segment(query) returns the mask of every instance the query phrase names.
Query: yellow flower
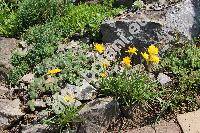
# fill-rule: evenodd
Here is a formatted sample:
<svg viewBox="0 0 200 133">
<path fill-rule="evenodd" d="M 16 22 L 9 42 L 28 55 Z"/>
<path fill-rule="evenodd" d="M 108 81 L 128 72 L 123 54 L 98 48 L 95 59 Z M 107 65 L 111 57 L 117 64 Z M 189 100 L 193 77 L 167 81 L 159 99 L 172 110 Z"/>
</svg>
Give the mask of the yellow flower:
<svg viewBox="0 0 200 133">
<path fill-rule="evenodd" d="M 47 74 L 53 75 L 54 74 L 61 72 L 61 69 L 55 68 L 57 69 L 48 70 Z"/>
<path fill-rule="evenodd" d="M 105 48 L 103 44 L 95 44 L 95 50 L 100 53 L 103 53 L 105 50 Z"/>
<path fill-rule="evenodd" d="M 150 47 L 149 45 L 148 52 L 150 54 L 156 54 L 157 56 L 158 52 L 158 48 L 156 46 L 152 45 Z"/>
<path fill-rule="evenodd" d="M 108 68 L 106 67 L 110 66 L 110 61 L 106 60 L 108 59 L 103 59 L 101 62 L 101 66 L 102 64 L 103 68 Z"/>
<path fill-rule="evenodd" d="M 99 75 L 101 75 L 101 77 L 105 78 L 106 76 L 107 78 L 108 74 L 107 72 L 103 72 Z"/>
<path fill-rule="evenodd" d="M 149 60 L 149 55 L 145 52 L 143 53 L 141 53 L 143 58 L 147 61 Z"/>
<path fill-rule="evenodd" d="M 131 66 L 131 63 L 130 65 L 131 61 L 131 58 L 129 57 L 124 57 L 122 63 L 126 65 L 127 66 Z"/>
<path fill-rule="evenodd" d="M 160 58 L 156 55 L 150 55 L 150 56 L 149 60 L 154 63 L 158 64 L 160 60 Z"/>
<path fill-rule="evenodd" d="M 75 98 L 72 96 L 67 95 L 65 96 L 64 97 L 64 101 L 67 102 L 75 102 Z"/>
<path fill-rule="evenodd" d="M 130 54 L 136 54 L 137 55 L 136 51 L 138 50 L 134 47 L 131 48 L 130 46 L 129 48 L 126 52 Z"/>
</svg>

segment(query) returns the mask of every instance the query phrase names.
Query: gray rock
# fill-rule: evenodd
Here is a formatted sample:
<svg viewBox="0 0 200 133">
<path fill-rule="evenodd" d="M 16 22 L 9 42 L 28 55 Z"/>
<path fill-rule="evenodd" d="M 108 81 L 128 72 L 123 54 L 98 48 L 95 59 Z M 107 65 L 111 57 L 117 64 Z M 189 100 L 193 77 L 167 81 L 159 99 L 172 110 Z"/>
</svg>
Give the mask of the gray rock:
<svg viewBox="0 0 200 133">
<path fill-rule="evenodd" d="M 10 92 L 9 91 L 8 89 L 5 85 L 1 85 L 0 83 L 0 99 L 2 99 L 6 98 L 6 93 Z"/>
<path fill-rule="evenodd" d="M 91 100 L 95 98 L 97 93 L 96 90 L 96 88 L 95 88 L 91 85 L 85 80 L 84 81 L 83 79 L 82 84 L 81 86 L 77 86 L 68 84 L 67 85 L 64 89 L 61 90 L 61 94 L 68 94 L 66 93 L 72 94 L 74 95 L 76 99 L 81 100 Z"/>
<path fill-rule="evenodd" d="M 174 39 L 174 34 L 178 33 L 183 41 L 186 39 L 192 40 L 191 39 L 196 36 L 200 33 L 200 5 L 200 0 L 182 0 L 184 1 L 179 3 L 171 7 L 166 8 L 163 10 L 158 11 L 144 10 L 139 11 L 135 13 L 129 13 L 123 16 L 120 16 L 113 19 L 104 21 L 101 27 L 101 32 L 103 36 L 103 43 L 111 43 L 114 50 L 118 51 L 122 48 L 128 45 L 134 45 L 139 48 L 142 48 L 150 44 L 155 44 L 159 43 L 164 44 L 168 43 Z"/>
<path fill-rule="evenodd" d="M 79 42 L 77 41 L 71 40 L 73 41 L 64 43 L 63 42 L 59 42 L 58 49 L 59 52 L 64 52 L 68 49 L 72 49 L 70 48 L 76 49 L 80 48 Z"/>
<path fill-rule="evenodd" d="M 34 103 L 35 107 L 38 108 L 45 108 L 46 107 L 46 103 L 41 99 L 36 99 Z"/>
<path fill-rule="evenodd" d="M 11 62 L 10 64 L 10 60 L 12 53 L 12 51 L 16 49 L 17 45 L 17 40 L 13 38 L 8 38 L 0 37 L 0 82 L 6 82 L 8 78 L 8 74 L 9 72 L 12 67 Z"/>
<path fill-rule="evenodd" d="M 51 126 L 44 124 L 34 124 L 32 125 L 23 125 L 22 128 L 22 133 L 56 133 L 60 132 L 59 127 L 57 126 L 53 126 L 55 125 Z"/>
<path fill-rule="evenodd" d="M 20 106 L 20 100 L 18 99 L 13 100 L 13 101 L 6 99 L 0 99 L 0 109 L 1 107 L 0 114 L 0 124 L 7 126 L 11 124 L 12 122 L 17 120 L 22 116 L 25 114 L 21 111 Z"/>
<path fill-rule="evenodd" d="M 25 56 L 27 54 L 30 49 L 32 49 L 33 45 L 28 45 L 25 41 L 21 41 L 18 43 L 18 47 L 14 52 L 20 55 Z"/>
<path fill-rule="evenodd" d="M 113 120 L 117 118 L 120 112 L 119 110 L 119 106 L 117 102 L 110 97 L 106 97 L 108 98 L 102 98 L 96 99 L 92 101 L 87 103 L 79 112 L 79 113 L 83 118 L 85 121 L 85 122 L 82 126 L 81 124 L 80 132 L 95 133 L 100 132 L 109 125 L 109 123 L 113 121 Z"/>
<path fill-rule="evenodd" d="M 161 85 L 163 85 L 171 81 L 172 81 L 170 77 L 162 73 L 159 73 L 157 79 Z"/>
<path fill-rule="evenodd" d="M 47 126 L 48 125 L 35 124 L 37 125 L 30 125 L 23 128 L 25 129 L 22 129 L 22 133 L 40 133 L 48 131 L 46 130 Z"/>
<path fill-rule="evenodd" d="M 0 37 L 0 66 L 4 66 L 2 67 L 9 69 L 13 66 L 10 64 L 10 60 L 12 53 L 12 51 L 16 49 L 17 47 L 17 45 L 18 41 L 16 39 L 12 38 L 8 38 Z"/>
<path fill-rule="evenodd" d="M 38 122 L 39 122 L 48 118 L 51 112 L 46 110 L 43 110 L 39 112 L 36 112 L 37 119 L 35 120 Z"/>
<path fill-rule="evenodd" d="M 34 74 L 33 73 L 29 73 L 25 75 L 20 79 L 21 82 L 30 84 L 31 83 L 33 82 L 34 78 Z"/>
<path fill-rule="evenodd" d="M 139 128 L 135 129 L 131 129 L 126 132 L 129 133 L 182 133 L 181 129 L 177 123 L 175 123 L 175 120 L 171 119 L 173 120 L 171 120 L 168 122 L 164 120 L 162 120 L 158 123 L 157 123 L 154 125 L 149 125 Z"/>
</svg>

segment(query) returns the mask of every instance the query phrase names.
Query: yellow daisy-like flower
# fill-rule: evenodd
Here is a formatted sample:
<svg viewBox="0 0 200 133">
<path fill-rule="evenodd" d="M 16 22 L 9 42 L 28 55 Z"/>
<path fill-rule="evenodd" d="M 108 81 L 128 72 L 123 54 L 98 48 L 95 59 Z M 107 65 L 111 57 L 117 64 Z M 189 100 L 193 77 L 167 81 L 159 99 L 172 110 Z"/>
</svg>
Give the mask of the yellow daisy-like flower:
<svg viewBox="0 0 200 133">
<path fill-rule="evenodd" d="M 124 57 L 122 63 L 126 65 L 127 66 L 131 66 L 131 58 L 129 57 Z"/>
<path fill-rule="evenodd" d="M 130 46 L 129 48 L 126 52 L 130 54 L 136 54 L 137 56 L 137 49 L 134 47 L 131 48 Z"/>
<path fill-rule="evenodd" d="M 104 59 L 101 61 L 101 66 L 102 64 L 103 68 L 106 68 L 110 66 L 110 61 L 106 60 L 108 59 Z"/>
<path fill-rule="evenodd" d="M 105 46 L 102 44 L 95 44 L 95 46 L 94 46 L 96 51 L 100 53 L 100 54 L 104 52 L 105 50 Z"/>
<path fill-rule="evenodd" d="M 152 45 L 151 44 L 148 48 L 148 53 L 151 54 L 156 54 L 157 56 L 158 52 L 158 48 L 156 46 Z"/>
<path fill-rule="evenodd" d="M 48 70 L 47 74 L 51 75 L 61 72 L 61 69 L 57 68 L 56 69 Z"/>
<path fill-rule="evenodd" d="M 147 61 L 149 60 L 149 55 L 145 52 L 143 53 L 141 53 L 143 58 Z"/>
<path fill-rule="evenodd" d="M 75 98 L 73 96 L 67 95 L 65 96 L 64 97 L 64 101 L 67 102 L 75 102 Z"/>
<path fill-rule="evenodd" d="M 160 60 L 160 58 L 156 55 L 150 55 L 150 56 L 149 60 L 154 63 L 158 64 Z"/>
<path fill-rule="evenodd" d="M 106 76 L 107 78 L 108 74 L 107 72 L 103 72 L 99 75 L 101 75 L 101 77 L 105 78 Z"/>
</svg>

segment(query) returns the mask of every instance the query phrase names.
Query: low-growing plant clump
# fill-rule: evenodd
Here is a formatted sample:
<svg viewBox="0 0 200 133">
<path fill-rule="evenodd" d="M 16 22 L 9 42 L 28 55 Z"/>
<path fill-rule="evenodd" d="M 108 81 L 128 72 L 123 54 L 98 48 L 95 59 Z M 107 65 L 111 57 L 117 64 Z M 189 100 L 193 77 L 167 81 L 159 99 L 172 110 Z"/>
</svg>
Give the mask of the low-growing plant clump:
<svg viewBox="0 0 200 133">
<path fill-rule="evenodd" d="M 171 94 L 172 99 L 172 103 L 175 107 L 180 107 L 182 102 L 183 103 L 185 102 L 189 105 L 187 106 L 192 106 L 186 110 L 190 110 L 194 108 L 197 108 L 196 98 L 199 94 L 200 78 L 200 58 L 199 54 L 200 50 L 198 47 L 193 44 L 186 43 L 178 47 L 174 47 L 167 53 L 165 55 L 162 62 L 161 63 L 161 68 L 164 69 L 172 74 L 174 78 L 174 84 L 171 91 L 172 95 Z"/>
<path fill-rule="evenodd" d="M 29 50 L 27 54 L 22 56 L 18 54 L 14 54 L 16 55 L 12 58 L 13 65 L 20 68 L 19 66 L 20 66 L 22 62 L 26 63 L 29 67 L 29 68 L 34 67 L 35 64 L 39 63 L 44 59 L 51 56 L 57 48 L 57 42 L 62 40 L 64 36 L 65 37 L 69 37 L 76 33 L 78 33 L 82 32 L 82 34 L 87 32 L 93 36 L 95 36 L 99 29 L 100 24 L 104 19 L 117 13 L 120 10 L 114 10 L 110 11 L 109 8 L 97 4 L 97 5 L 94 4 L 90 5 L 82 4 L 78 6 L 70 5 L 69 5 L 67 9 L 66 14 L 65 16 L 60 18 L 56 18 L 53 21 L 43 25 L 41 25 L 31 28 L 25 33 L 23 38 L 27 41 L 28 45 L 33 45 L 33 49 Z M 12 71 L 10 78 L 11 82 L 15 84 L 22 74 L 19 74 L 19 76 L 14 77 L 11 75 L 15 75 L 16 71 Z M 27 73 L 27 70 L 20 70 L 24 72 L 22 73 Z M 15 56 L 19 56 L 20 57 L 15 57 Z"/>
</svg>

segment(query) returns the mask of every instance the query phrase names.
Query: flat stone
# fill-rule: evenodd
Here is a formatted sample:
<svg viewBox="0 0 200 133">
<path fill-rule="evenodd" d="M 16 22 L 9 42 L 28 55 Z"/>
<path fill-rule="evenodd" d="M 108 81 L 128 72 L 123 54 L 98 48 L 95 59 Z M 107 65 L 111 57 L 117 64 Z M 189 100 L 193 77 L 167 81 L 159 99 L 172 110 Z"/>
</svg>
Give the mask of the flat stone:
<svg viewBox="0 0 200 133">
<path fill-rule="evenodd" d="M 38 133 L 47 132 L 47 129 L 48 125 L 37 124 L 35 125 L 29 125 L 24 127 L 24 129 L 22 129 L 22 133 Z"/>
<path fill-rule="evenodd" d="M 200 110 L 196 110 L 198 111 L 190 112 L 185 114 L 181 114 L 177 116 L 178 121 L 184 133 L 200 133 Z"/>
<path fill-rule="evenodd" d="M 150 125 L 135 129 L 131 130 L 128 130 L 127 133 L 181 133 L 181 130 L 179 126 L 177 126 L 179 125 L 175 123 L 174 120 L 172 120 L 168 122 L 164 120 L 161 120 L 160 122 L 154 125 Z"/>
<path fill-rule="evenodd" d="M 1 85 L 0 83 L 0 99 L 4 99 L 6 97 L 5 94 L 9 92 L 9 90 L 6 86 L 5 88 L 5 85 Z"/>
<path fill-rule="evenodd" d="M 60 128 L 58 126 L 54 125 L 40 124 L 30 124 L 28 125 L 22 125 L 22 131 L 20 132 L 25 133 L 56 133 L 60 132 Z"/>
<path fill-rule="evenodd" d="M 161 85 L 163 85 L 171 81 L 171 78 L 165 74 L 163 73 L 159 73 L 157 79 Z"/>
<path fill-rule="evenodd" d="M 80 116 L 85 120 L 84 124 L 82 124 L 80 128 L 80 132 L 94 133 L 101 132 L 104 128 L 108 126 L 110 122 L 111 122 L 115 119 L 116 119 L 120 112 L 119 107 L 119 103 L 118 105 L 117 101 L 113 100 L 113 98 L 109 97 L 105 98 L 102 98 L 96 99 L 92 101 L 87 103 L 79 112 Z"/>
<path fill-rule="evenodd" d="M 29 85 L 32 81 L 33 83 L 34 75 L 33 73 L 29 73 L 25 75 L 19 80 L 24 83 L 29 83 Z"/>
<path fill-rule="evenodd" d="M 13 100 L 4 99 L 0 99 L 0 124 L 6 125 L 6 126 L 12 123 L 13 120 L 15 120 L 20 117 L 24 115 L 25 114 L 21 111 L 20 106 L 20 100 L 18 99 L 16 99 L 12 101 Z"/>
</svg>

